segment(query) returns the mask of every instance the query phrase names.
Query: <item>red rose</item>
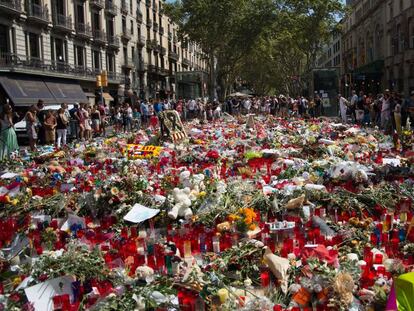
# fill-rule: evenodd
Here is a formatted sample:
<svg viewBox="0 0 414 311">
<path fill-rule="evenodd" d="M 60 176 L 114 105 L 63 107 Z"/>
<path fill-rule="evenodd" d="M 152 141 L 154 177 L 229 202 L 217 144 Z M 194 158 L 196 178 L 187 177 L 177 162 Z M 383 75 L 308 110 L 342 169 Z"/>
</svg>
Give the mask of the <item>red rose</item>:
<svg viewBox="0 0 414 311">
<path fill-rule="evenodd" d="M 13 301 L 14 302 L 19 302 L 21 299 L 20 295 L 18 293 L 14 293 L 10 295 L 9 299 Z"/>
</svg>

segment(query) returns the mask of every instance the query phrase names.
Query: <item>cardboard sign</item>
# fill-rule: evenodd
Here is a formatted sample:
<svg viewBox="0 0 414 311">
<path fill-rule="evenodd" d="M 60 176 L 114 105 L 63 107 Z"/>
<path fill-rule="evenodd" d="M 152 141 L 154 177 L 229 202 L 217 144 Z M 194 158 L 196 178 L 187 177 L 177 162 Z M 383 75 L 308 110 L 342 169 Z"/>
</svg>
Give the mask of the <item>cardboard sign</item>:
<svg viewBox="0 0 414 311">
<path fill-rule="evenodd" d="M 65 295 L 67 294 L 71 296 L 73 295 L 71 286 L 75 279 L 74 277 L 70 276 L 58 277 L 25 289 L 25 293 L 27 297 L 29 302 L 33 304 L 35 311 L 54 311 L 53 301 L 53 297 L 60 295 Z"/>
</svg>

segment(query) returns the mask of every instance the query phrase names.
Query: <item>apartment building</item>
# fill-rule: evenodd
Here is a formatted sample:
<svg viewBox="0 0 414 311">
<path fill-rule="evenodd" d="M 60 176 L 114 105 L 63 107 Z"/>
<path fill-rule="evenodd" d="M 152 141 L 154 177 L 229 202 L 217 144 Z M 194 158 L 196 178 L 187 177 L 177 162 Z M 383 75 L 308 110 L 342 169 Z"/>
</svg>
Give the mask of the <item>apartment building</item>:
<svg viewBox="0 0 414 311">
<path fill-rule="evenodd" d="M 96 87 L 96 75 L 105 69 L 108 74 L 108 86 L 104 90 L 104 97 L 109 100 L 136 92 L 141 98 L 158 97 L 174 97 L 179 82 L 175 82 L 176 72 L 204 72 L 207 65 L 205 55 L 198 46 L 188 41 L 180 42 L 177 38 L 177 27 L 162 11 L 162 1 L 152 0 L 0 0 L 0 97 L 4 103 L 7 99 L 16 105 L 28 105 L 41 98 L 48 102 L 78 102 L 88 97 L 92 103 L 99 91 Z"/>
<path fill-rule="evenodd" d="M 343 33 L 342 76 L 343 88 L 349 91 L 353 89 L 362 90 L 366 92 L 377 93 L 381 92 L 386 88 L 407 94 L 414 89 L 414 0 L 349 0 L 350 12 L 343 20 Z"/>
<path fill-rule="evenodd" d="M 317 68 L 337 68 L 341 66 L 341 59 L 342 55 L 341 44 L 341 32 L 334 32 L 331 37 L 328 43 L 323 47 L 322 51 L 317 60 Z"/>
</svg>

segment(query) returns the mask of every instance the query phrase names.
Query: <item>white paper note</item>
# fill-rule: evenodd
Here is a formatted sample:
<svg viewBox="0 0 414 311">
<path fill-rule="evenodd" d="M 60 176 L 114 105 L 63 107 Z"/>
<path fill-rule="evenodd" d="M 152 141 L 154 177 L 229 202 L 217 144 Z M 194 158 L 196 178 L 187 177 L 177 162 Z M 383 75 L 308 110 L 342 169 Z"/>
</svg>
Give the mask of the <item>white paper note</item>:
<svg viewBox="0 0 414 311">
<path fill-rule="evenodd" d="M 25 289 L 25 293 L 29 301 L 33 304 L 35 311 L 53 311 L 53 302 L 52 298 L 55 296 L 68 294 L 71 296 L 73 296 L 71 285 L 75 280 L 73 276 L 65 276 L 63 277 L 55 278 Z"/>
<path fill-rule="evenodd" d="M 140 204 L 135 204 L 132 208 L 128 213 L 129 214 L 125 215 L 123 219 L 130 222 L 135 223 L 140 223 L 145 221 L 154 217 L 158 214 L 160 210 L 158 209 L 151 209 Z"/>
</svg>

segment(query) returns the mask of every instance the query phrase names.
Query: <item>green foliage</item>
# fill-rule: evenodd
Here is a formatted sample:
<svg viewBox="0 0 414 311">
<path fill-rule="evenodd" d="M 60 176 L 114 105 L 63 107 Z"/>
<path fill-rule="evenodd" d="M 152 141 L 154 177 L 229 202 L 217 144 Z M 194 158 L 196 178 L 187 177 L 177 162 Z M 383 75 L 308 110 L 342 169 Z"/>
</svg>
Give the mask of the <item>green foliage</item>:
<svg viewBox="0 0 414 311">
<path fill-rule="evenodd" d="M 210 60 L 215 58 L 217 62 L 217 75 L 223 98 L 227 88 L 237 78 L 241 78 L 251 84 L 258 93 L 267 93 L 272 90 L 279 90 L 285 92 L 294 92 L 295 84 L 291 81 L 291 76 L 302 76 L 305 80 L 310 77 L 311 69 L 316 59 L 318 52 L 336 26 L 338 17 L 343 11 L 341 0 L 185 0 L 181 0 L 173 3 L 164 5 L 164 10 L 173 20 L 179 24 L 181 37 L 187 37 L 200 44 L 209 55 Z"/>
<path fill-rule="evenodd" d="M 60 256 L 53 256 L 49 254 L 41 256 L 35 263 L 31 274 L 35 280 L 39 280 L 39 278 L 45 275 L 50 279 L 67 275 L 76 277 L 76 279 L 82 282 L 93 279 L 100 280 L 104 280 L 109 277 L 111 280 L 110 272 L 107 267 L 100 251 L 97 249 L 90 251 L 85 247 L 79 246 L 74 244 L 70 244 L 67 251 Z"/>
</svg>

